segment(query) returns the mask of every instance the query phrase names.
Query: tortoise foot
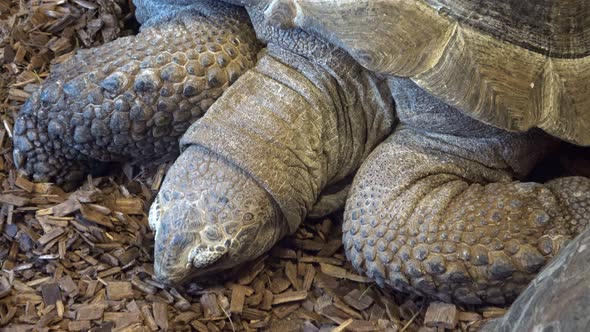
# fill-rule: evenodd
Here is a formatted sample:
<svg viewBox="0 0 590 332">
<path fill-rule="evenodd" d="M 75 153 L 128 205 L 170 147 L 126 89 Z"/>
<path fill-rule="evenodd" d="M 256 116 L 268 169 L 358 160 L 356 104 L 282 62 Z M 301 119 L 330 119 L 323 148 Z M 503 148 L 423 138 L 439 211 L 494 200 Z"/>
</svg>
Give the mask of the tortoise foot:
<svg viewBox="0 0 590 332">
<path fill-rule="evenodd" d="M 406 144 L 408 131 L 400 130 L 375 150 L 359 171 L 348 200 L 343 229 L 345 250 L 354 267 L 376 280 L 380 285 L 458 303 L 503 305 L 512 302 L 547 262 L 574 236 L 584 229 L 590 217 L 590 179 L 582 177 L 563 178 L 544 184 L 500 180 L 488 183 L 469 183 L 474 171 L 486 173 L 485 169 L 471 168 L 454 156 Z"/>
<path fill-rule="evenodd" d="M 93 166 L 107 162 L 150 162 L 154 160 L 171 159 L 178 154 L 178 139 L 240 75 L 253 66 L 259 46 L 245 10 L 229 5 L 204 2 L 200 5 L 153 21 L 136 36 L 124 37 L 99 47 L 81 51 L 65 62 L 52 68 L 51 74 L 37 92 L 33 94 L 21 110 L 15 124 L 14 153 L 17 166 L 33 178 L 59 182 L 75 180 L 62 176 L 74 170 L 81 171 L 83 175 Z"/>
</svg>

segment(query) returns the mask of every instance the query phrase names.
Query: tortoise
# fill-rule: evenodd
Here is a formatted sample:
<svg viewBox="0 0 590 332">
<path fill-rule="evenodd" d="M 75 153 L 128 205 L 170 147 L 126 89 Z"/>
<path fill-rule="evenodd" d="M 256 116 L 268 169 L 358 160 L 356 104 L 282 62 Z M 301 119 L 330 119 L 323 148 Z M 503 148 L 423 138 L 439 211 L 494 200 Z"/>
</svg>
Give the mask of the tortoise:
<svg viewBox="0 0 590 332">
<path fill-rule="evenodd" d="M 584 230 L 590 217 L 590 179 L 581 176 L 557 178 L 542 184 L 522 181 L 535 165 L 564 141 L 583 146 L 590 145 L 590 98 L 586 92 L 590 86 L 590 4 L 583 1 L 446 0 L 234 0 L 225 2 L 245 7 L 258 39 L 265 44 L 252 67 L 243 71 L 217 98 L 180 139 L 180 155 L 169 170 L 149 213 L 150 225 L 155 231 L 155 272 L 164 282 L 179 283 L 243 265 L 266 252 L 281 238 L 295 231 L 306 217 L 324 215 L 342 207 L 346 201 L 343 226 L 343 247 L 353 266 L 383 286 L 463 304 L 503 304 L 512 301 L 554 255 L 577 234 Z M 32 160 L 45 162 L 38 138 L 63 148 L 49 133 L 75 132 L 79 110 L 74 113 L 69 127 L 38 135 L 32 117 L 46 119 L 43 102 L 56 104 L 55 110 L 79 102 L 83 104 L 101 93 L 111 101 L 128 95 L 131 80 L 103 79 L 97 65 L 75 66 L 76 61 L 95 63 L 81 55 L 62 67 L 78 68 L 86 82 L 93 82 L 96 92 L 67 103 L 51 92 L 42 93 L 25 106 L 15 127 L 15 160 L 37 178 L 64 177 L 50 169 L 58 163 L 61 170 L 88 166 L 71 165 L 79 153 L 92 155 L 94 140 L 82 150 L 67 150 L 70 155 L 46 167 L 27 166 Z M 119 77 L 128 58 L 138 61 L 149 52 L 148 41 L 162 31 L 185 25 L 166 36 L 167 44 L 180 45 L 176 40 L 199 39 L 204 30 L 189 36 L 191 20 L 201 22 L 204 13 L 234 13 L 241 10 L 220 2 L 189 0 L 136 0 L 139 21 L 155 32 L 133 44 L 142 51 L 113 51 L 127 43 L 108 45 L 109 53 L 128 54 L 108 75 Z M 258 47 L 247 22 L 231 33 L 247 34 L 243 55 L 249 59 Z M 177 86 L 159 92 L 177 98 L 191 77 L 179 76 Z M 156 73 L 135 87 L 155 89 Z M 188 62 L 170 60 L 189 71 Z M 155 142 L 173 142 L 165 135 Z M 108 144 L 106 136 L 95 145 Z M 167 103 L 164 111 L 177 111 Z M 97 154 L 93 159 L 108 160 Z"/>
</svg>

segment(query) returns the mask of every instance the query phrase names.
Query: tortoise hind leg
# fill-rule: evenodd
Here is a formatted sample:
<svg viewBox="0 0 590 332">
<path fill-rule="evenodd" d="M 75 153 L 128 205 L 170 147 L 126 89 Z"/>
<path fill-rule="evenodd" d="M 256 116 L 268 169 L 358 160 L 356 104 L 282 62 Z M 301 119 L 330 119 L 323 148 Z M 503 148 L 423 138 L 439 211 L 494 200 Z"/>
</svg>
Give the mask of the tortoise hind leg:
<svg viewBox="0 0 590 332">
<path fill-rule="evenodd" d="M 125 37 L 96 48 L 81 51 L 66 62 L 52 69 L 52 73 L 38 92 L 34 93 L 22 109 L 15 124 L 15 163 L 35 180 L 54 181 L 60 183 L 74 181 L 91 169 L 87 166 L 114 161 L 149 162 L 166 156 L 171 157 L 178 153 L 178 140 L 191 123 L 198 119 L 229 85 L 254 64 L 259 46 L 245 10 L 228 5 L 204 1 L 180 11 L 150 19 L 137 36 Z"/>
<path fill-rule="evenodd" d="M 560 178 L 545 184 L 518 182 L 553 145 L 552 139 L 540 132 L 518 134 L 505 132 L 477 122 L 442 104 L 412 84 L 398 82 L 393 88 L 402 125 L 370 155 L 357 174 L 347 204 L 343 229 L 345 249 L 354 266 L 376 280 L 379 284 L 455 302 L 471 304 L 502 304 L 513 300 L 550 258 L 590 220 L 590 179 L 582 177 Z"/>
</svg>

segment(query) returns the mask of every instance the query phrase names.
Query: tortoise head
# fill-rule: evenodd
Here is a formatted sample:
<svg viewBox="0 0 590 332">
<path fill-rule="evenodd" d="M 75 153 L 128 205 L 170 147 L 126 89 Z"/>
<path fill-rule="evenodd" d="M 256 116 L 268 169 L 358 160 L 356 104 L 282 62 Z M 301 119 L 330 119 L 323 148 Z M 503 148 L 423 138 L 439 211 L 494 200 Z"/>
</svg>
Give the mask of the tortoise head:
<svg viewBox="0 0 590 332">
<path fill-rule="evenodd" d="M 150 209 L 149 218 L 150 226 L 155 232 L 154 268 L 156 276 L 165 283 L 177 284 L 233 268 L 256 258 L 266 252 L 282 237 L 286 234 L 286 225 L 278 207 L 270 195 L 253 180 L 249 175 L 220 157 L 196 146 L 190 146 L 177 160 L 168 172 L 161 189 Z"/>
</svg>

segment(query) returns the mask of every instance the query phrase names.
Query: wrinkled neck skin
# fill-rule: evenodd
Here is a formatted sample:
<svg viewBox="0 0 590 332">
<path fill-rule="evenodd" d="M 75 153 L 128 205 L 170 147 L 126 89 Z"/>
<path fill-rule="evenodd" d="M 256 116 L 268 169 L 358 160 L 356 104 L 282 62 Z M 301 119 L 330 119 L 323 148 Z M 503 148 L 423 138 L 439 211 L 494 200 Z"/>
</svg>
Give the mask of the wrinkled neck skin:
<svg viewBox="0 0 590 332">
<path fill-rule="evenodd" d="M 259 1 L 258 5 L 247 8 L 258 38 L 268 44 L 268 53 L 272 56 L 304 74 L 311 83 L 323 93 L 328 96 L 333 108 L 323 119 L 324 132 L 321 139 L 327 159 L 327 176 L 321 176 L 319 186 L 325 189 L 313 201 L 318 205 L 311 210 L 315 217 L 332 212 L 343 206 L 348 188 L 343 183 L 351 182 L 352 176 L 371 151 L 392 131 L 396 121 L 393 100 L 385 78 L 378 77 L 358 64 L 347 52 L 323 40 L 300 29 L 280 29 L 267 24 L 263 12 L 271 1 Z M 334 203 L 322 204 L 323 200 L 332 201 L 336 195 L 345 198 Z M 294 59 L 292 54 L 303 60 Z M 315 71 L 315 74 L 306 74 Z"/>
<path fill-rule="evenodd" d="M 386 81 L 365 70 L 345 52 L 299 30 L 279 30 L 266 25 L 260 12 L 250 9 L 249 13 L 257 32 L 258 38 L 269 43 L 266 51 L 261 53 L 257 66 L 235 83 L 198 124 L 193 125 L 181 140 L 182 145 L 200 145 L 226 158 L 252 176 L 276 201 L 288 221 L 290 233 L 294 231 L 310 212 L 323 190 L 353 174 L 373 148 L 391 132 L 395 122 L 392 97 Z M 345 200 L 341 198 L 336 208 L 343 206 Z M 252 104 L 245 105 L 243 100 L 248 100 Z M 256 96 L 248 99 L 245 95 Z M 322 209 L 327 212 L 333 209 Z"/>
</svg>

